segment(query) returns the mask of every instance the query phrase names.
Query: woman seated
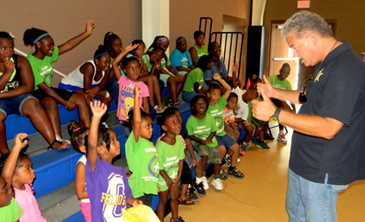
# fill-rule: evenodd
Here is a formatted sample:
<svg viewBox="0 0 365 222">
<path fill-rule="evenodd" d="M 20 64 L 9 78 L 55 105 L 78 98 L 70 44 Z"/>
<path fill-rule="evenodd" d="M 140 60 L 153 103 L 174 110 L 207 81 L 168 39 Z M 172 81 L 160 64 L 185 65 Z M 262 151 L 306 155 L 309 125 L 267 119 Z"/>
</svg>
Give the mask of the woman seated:
<svg viewBox="0 0 365 222">
<path fill-rule="evenodd" d="M 50 148 L 64 149 L 68 146 L 68 142 L 61 142 L 56 140 L 54 131 L 46 113 L 36 98 L 32 94 L 34 87 L 34 79 L 31 67 L 27 59 L 21 56 L 14 54 L 14 44 L 13 37 L 6 32 L 0 32 L 0 94 L 0 153 L 3 155 L 10 152 L 7 145 L 5 121 L 8 115 L 15 114 L 28 117 L 35 128 L 45 139 L 50 144 Z"/>
</svg>

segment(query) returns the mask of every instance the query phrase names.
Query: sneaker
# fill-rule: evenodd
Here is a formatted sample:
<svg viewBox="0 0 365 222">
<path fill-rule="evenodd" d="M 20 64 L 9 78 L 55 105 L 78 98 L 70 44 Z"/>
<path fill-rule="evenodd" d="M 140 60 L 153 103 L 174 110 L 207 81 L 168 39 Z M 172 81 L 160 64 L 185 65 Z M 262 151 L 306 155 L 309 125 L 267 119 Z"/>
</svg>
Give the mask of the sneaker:
<svg viewBox="0 0 365 222">
<path fill-rule="evenodd" d="M 222 169 L 220 171 L 220 179 L 225 180 L 228 178 L 228 174 Z"/>
<path fill-rule="evenodd" d="M 240 150 L 239 151 L 241 156 L 244 156 L 247 148 L 248 146 L 248 144 L 244 143 L 243 142 L 240 146 Z"/>
<path fill-rule="evenodd" d="M 202 180 L 204 190 L 208 190 L 209 188 L 208 182 L 206 177 L 203 177 L 201 178 Z"/>
<path fill-rule="evenodd" d="M 278 141 L 284 144 L 288 143 L 287 142 L 286 137 L 285 139 L 285 134 L 281 133 L 279 133 L 278 137 Z"/>
<path fill-rule="evenodd" d="M 219 179 L 213 179 L 212 185 L 213 185 L 215 189 L 219 191 L 223 190 L 223 187 L 222 180 L 218 178 Z"/>
<path fill-rule="evenodd" d="M 190 200 L 194 202 L 197 202 L 199 199 L 195 193 L 195 191 L 193 187 L 192 187 L 187 190 Z"/>
<path fill-rule="evenodd" d="M 231 156 L 227 154 L 225 154 L 224 159 L 227 164 L 231 166 Z"/>
<path fill-rule="evenodd" d="M 274 140 L 274 137 L 272 135 L 268 134 L 267 134 L 265 135 L 264 136 L 264 140 Z"/>
<path fill-rule="evenodd" d="M 238 158 L 237 161 L 237 163 L 240 163 L 241 161 L 242 160 Z"/>
<path fill-rule="evenodd" d="M 170 222 L 185 222 L 180 216 L 179 217 L 178 216 L 176 220 L 175 220 L 172 218 L 171 217 Z"/>
<path fill-rule="evenodd" d="M 265 142 L 261 142 L 256 146 L 258 147 L 266 150 L 270 150 L 271 149 Z"/>
<path fill-rule="evenodd" d="M 256 146 L 258 146 L 260 143 L 259 139 L 257 137 L 253 137 L 252 139 L 252 143 Z"/>
<path fill-rule="evenodd" d="M 198 184 L 194 183 L 193 186 L 193 187 L 197 192 L 200 196 L 205 196 L 206 194 L 203 184 L 203 182 L 201 182 Z"/>
<path fill-rule="evenodd" d="M 228 174 L 236 177 L 237 178 L 243 178 L 244 177 L 244 173 L 243 175 L 237 168 L 232 169 L 234 170 L 228 170 Z"/>
</svg>

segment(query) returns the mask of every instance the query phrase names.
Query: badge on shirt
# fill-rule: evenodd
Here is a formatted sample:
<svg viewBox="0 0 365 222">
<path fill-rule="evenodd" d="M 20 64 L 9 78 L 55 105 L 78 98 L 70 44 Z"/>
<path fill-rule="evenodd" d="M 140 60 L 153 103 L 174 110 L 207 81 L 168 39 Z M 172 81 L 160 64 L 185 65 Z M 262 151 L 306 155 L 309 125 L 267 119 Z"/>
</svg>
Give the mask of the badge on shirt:
<svg viewBox="0 0 365 222">
<path fill-rule="evenodd" d="M 317 74 L 315 79 L 314 82 L 320 81 L 319 80 L 319 79 L 323 74 L 323 70 L 324 69 L 320 70 L 318 74 Z"/>
</svg>

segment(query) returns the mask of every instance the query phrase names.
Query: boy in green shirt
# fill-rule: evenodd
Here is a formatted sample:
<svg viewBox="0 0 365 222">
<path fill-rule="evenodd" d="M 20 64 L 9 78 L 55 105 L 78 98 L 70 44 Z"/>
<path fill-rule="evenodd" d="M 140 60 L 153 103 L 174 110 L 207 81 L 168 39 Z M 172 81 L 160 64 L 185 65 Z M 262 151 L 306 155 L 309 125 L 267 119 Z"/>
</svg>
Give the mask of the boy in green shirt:
<svg viewBox="0 0 365 222">
<path fill-rule="evenodd" d="M 213 78 L 221 84 L 225 88 L 225 92 L 222 97 L 222 92 L 219 85 L 215 84 L 210 85 L 208 93 L 209 109 L 208 107 L 207 113 L 212 115 L 215 120 L 218 129 L 216 134 L 216 138 L 218 143 L 218 147 L 226 147 L 224 148 L 233 152 L 230 159 L 227 157 L 225 158 L 227 163 L 230 164 L 229 171 L 228 169 L 228 174 L 235 176 L 237 178 L 243 178 L 244 176 L 236 167 L 239 154 L 239 145 L 232 138 L 227 135 L 224 129 L 226 124 L 223 120 L 223 110 L 227 103 L 227 99 L 229 96 L 231 91 L 231 87 L 222 79 L 219 74 L 214 74 Z M 222 169 L 221 178 L 226 179 L 225 173 Z M 219 186 L 219 184 L 213 184 L 213 186 Z"/>
</svg>

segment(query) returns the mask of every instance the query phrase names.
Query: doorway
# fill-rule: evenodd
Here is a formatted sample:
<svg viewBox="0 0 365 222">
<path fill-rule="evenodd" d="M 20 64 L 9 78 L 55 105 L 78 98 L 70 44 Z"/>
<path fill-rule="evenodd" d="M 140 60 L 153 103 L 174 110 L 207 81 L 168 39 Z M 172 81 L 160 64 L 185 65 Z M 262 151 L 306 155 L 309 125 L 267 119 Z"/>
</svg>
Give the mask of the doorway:
<svg viewBox="0 0 365 222">
<path fill-rule="evenodd" d="M 278 75 L 281 67 L 284 63 L 288 63 L 290 65 L 291 69 L 290 75 L 287 79 L 291 84 L 293 90 L 297 90 L 300 86 L 301 83 L 305 77 L 314 72 L 315 66 L 306 67 L 302 64 L 301 64 L 299 59 L 293 56 L 293 52 L 288 46 L 285 39 L 281 38 L 281 29 L 286 20 L 272 20 L 271 23 L 270 44 L 269 71 L 268 70 L 269 75 Z M 337 20 L 331 19 L 327 21 L 332 30 L 333 36 L 335 36 L 336 26 Z"/>
</svg>

